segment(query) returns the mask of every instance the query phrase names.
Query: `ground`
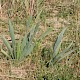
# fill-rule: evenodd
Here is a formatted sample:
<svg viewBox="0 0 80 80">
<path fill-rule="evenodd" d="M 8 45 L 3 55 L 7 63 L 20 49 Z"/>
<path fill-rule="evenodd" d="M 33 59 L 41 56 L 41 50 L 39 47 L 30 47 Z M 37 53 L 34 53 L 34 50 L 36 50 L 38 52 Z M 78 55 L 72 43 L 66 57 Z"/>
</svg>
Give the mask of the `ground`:
<svg viewBox="0 0 80 80">
<path fill-rule="evenodd" d="M 37 9 L 36 6 L 37 8 L 36 0 L 35 3 L 32 5 L 36 5 L 35 6 L 33 10 L 33 14 L 32 12 L 34 22 L 37 22 L 34 20 L 37 13 L 43 8 L 43 11 L 40 17 L 41 18 L 36 20 L 40 20 L 40 29 L 39 34 L 45 31 L 48 27 L 52 27 L 53 29 L 53 31 L 47 36 L 44 39 L 32 53 L 32 54 L 27 57 L 23 62 L 16 66 L 14 65 L 12 65 L 11 61 L 6 59 L 6 58 L 0 51 L 0 80 L 80 80 L 80 53 L 77 52 L 80 50 L 80 14 L 80 5 L 79 0 L 43 0 L 43 1 L 40 6 L 39 5 Z M 14 26 L 15 36 L 16 41 L 18 38 L 19 40 L 20 35 L 24 35 L 25 27 L 26 26 L 25 24 L 27 17 L 30 13 L 31 12 L 27 12 L 28 8 L 30 9 L 29 7 L 24 5 L 25 3 L 23 5 L 23 1 L 21 2 L 18 0 L 13 0 L 14 2 L 7 0 L 8 1 L 4 0 L 0 3 L 1 4 L 0 11 L 0 35 L 1 35 L 5 36 L 8 41 L 11 40 L 9 36 L 8 29 L 8 17 L 7 13 L 9 8 L 10 10 L 9 9 L 10 14 L 10 18 Z M 55 65 L 54 66 L 46 67 L 45 62 L 45 61 L 46 60 L 42 60 L 41 52 L 44 47 L 46 47 L 48 50 L 50 45 L 51 46 L 54 42 L 57 36 L 64 27 L 67 27 L 67 29 L 64 35 L 63 39 L 63 43 L 61 49 L 64 49 L 72 40 L 73 42 L 74 43 L 72 48 L 77 48 L 77 51 L 76 51 L 61 61 Z M 0 40 L 0 45 L 3 45 L 1 38 Z M 46 55 L 50 54 L 46 52 Z M 44 59 L 44 57 L 42 58 Z M 38 37 L 38 34 L 37 35 Z"/>
</svg>

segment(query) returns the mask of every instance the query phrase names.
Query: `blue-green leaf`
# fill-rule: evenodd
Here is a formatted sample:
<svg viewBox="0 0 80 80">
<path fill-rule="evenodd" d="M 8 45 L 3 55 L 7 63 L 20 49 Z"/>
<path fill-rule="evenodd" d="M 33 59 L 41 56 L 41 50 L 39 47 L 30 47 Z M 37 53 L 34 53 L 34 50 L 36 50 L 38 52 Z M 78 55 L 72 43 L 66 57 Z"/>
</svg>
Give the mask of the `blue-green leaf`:
<svg viewBox="0 0 80 80">
<path fill-rule="evenodd" d="M 3 38 L 2 36 L 2 40 L 5 45 L 7 48 L 9 52 L 9 55 L 13 58 L 14 58 L 12 50 L 10 45 L 4 36 Z"/>
<path fill-rule="evenodd" d="M 10 20 L 10 18 L 8 22 L 9 24 L 9 31 L 12 42 L 12 45 L 14 58 L 16 58 L 16 52 L 15 45 L 15 41 L 14 30 Z"/>
<path fill-rule="evenodd" d="M 61 46 L 61 41 L 63 37 L 64 31 L 65 33 L 66 28 L 64 28 L 58 36 L 53 46 L 53 57 L 55 57 L 58 53 Z"/>
<path fill-rule="evenodd" d="M 72 49 L 74 50 L 70 50 L 70 51 L 66 53 L 62 56 L 61 57 L 58 61 L 58 62 L 70 54 L 76 50 L 77 49 Z"/>
<path fill-rule="evenodd" d="M 17 47 L 16 54 L 16 59 L 19 60 L 21 53 L 21 38 L 20 38 L 16 46 Z"/>
</svg>

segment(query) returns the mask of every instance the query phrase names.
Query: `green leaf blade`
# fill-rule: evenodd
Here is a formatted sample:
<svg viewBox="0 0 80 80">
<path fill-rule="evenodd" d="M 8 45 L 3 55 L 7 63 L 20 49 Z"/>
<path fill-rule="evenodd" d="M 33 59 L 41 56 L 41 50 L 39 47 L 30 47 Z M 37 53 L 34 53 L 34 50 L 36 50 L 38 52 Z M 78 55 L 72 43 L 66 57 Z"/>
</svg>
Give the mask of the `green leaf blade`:
<svg viewBox="0 0 80 80">
<path fill-rule="evenodd" d="M 9 28 L 10 36 L 12 41 L 12 45 L 14 48 L 15 42 L 14 30 L 10 20 L 9 20 L 8 24 L 9 22 Z"/>
<path fill-rule="evenodd" d="M 14 30 L 11 22 L 9 18 L 8 24 L 9 22 L 9 31 L 12 42 L 13 52 L 14 58 L 16 58 L 16 52 L 15 45 L 15 41 Z"/>
<path fill-rule="evenodd" d="M 1 37 L 3 42 L 7 48 L 9 52 L 9 54 L 13 57 L 11 58 L 15 58 L 13 56 L 13 53 L 10 45 L 6 39 L 5 37 Z"/>
<path fill-rule="evenodd" d="M 16 52 L 17 50 L 16 55 L 16 59 L 19 60 L 21 53 L 21 37 L 18 42 L 16 48 L 17 46 L 17 49 Z"/>
<path fill-rule="evenodd" d="M 41 40 L 42 39 L 49 34 L 52 30 L 52 28 L 48 28 L 45 32 L 41 34 L 38 40 Z"/>
<path fill-rule="evenodd" d="M 55 57 L 58 53 L 61 46 L 61 41 L 63 37 L 64 31 L 65 33 L 66 28 L 64 28 L 58 36 L 53 46 L 53 56 Z"/>
<path fill-rule="evenodd" d="M 7 52 L 5 52 L 2 48 L 1 51 L 6 57 L 11 58 L 10 55 L 9 56 Z"/>
<path fill-rule="evenodd" d="M 58 61 L 58 62 L 70 54 L 76 50 L 77 49 L 74 49 L 66 53 L 62 56 L 61 57 Z"/>
<path fill-rule="evenodd" d="M 22 41 L 21 48 L 21 49 L 22 54 L 25 47 L 27 43 L 28 45 L 28 41 L 26 33 Z"/>
<path fill-rule="evenodd" d="M 54 59 L 54 62 L 56 59 L 56 61 L 60 58 L 68 51 L 69 51 L 70 47 L 71 47 L 73 43 L 73 41 L 70 45 L 57 55 Z"/>
</svg>

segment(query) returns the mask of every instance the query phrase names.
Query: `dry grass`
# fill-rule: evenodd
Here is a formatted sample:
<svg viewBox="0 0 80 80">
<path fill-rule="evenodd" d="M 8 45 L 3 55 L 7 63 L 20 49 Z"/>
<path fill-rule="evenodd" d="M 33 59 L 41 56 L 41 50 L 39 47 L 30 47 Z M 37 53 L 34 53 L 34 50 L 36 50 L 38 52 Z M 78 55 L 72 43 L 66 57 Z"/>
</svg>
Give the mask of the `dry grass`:
<svg viewBox="0 0 80 80">
<path fill-rule="evenodd" d="M 39 50 L 36 48 L 32 55 L 28 56 L 25 61 L 18 66 L 14 67 L 10 62 L 5 60 L 5 56 L 3 56 L 0 52 L 0 80 L 80 80 L 80 53 L 78 54 L 77 55 L 77 51 L 80 50 L 80 15 L 80 7 L 79 0 L 44 0 L 43 4 L 44 8 L 44 12 L 43 12 L 42 16 L 46 16 L 44 17 L 44 21 L 42 17 L 41 26 L 40 24 L 41 32 L 43 32 L 47 27 L 51 26 L 53 28 L 53 32 L 51 32 L 51 34 L 45 38 L 41 45 L 39 45 Z M 68 57 L 67 57 L 64 59 L 59 63 L 52 67 L 46 68 L 44 63 L 45 62 L 41 60 L 41 49 L 45 46 L 50 46 L 55 39 L 56 36 L 60 31 L 63 27 L 68 27 L 68 28 L 65 34 L 63 41 L 62 49 L 72 41 L 74 42 L 74 48 L 78 47 L 78 50 L 74 53 Z M 25 6 L 23 4 L 22 5 L 20 1 L 13 5 L 12 6 L 11 0 L 9 3 L 9 0 L 3 0 L 1 1 L 0 10 L 0 35 L 8 35 L 8 30 L 7 26 L 8 26 L 7 22 L 8 18 L 7 11 L 8 13 L 8 9 L 13 9 L 10 12 L 10 18 L 13 22 L 14 25 L 17 25 L 17 27 L 15 27 L 15 33 L 20 32 L 17 34 L 21 35 L 24 31 L 24 27 L 27 16 L 31 13 L 27 13 L 26 10 Z M 32 13 L 33 16 L 35 16 L 35 12 L 34 10 L 34 14 Z M 36 6 L 35 5 L 34 9 L 35 11 L 36 10 Z M 0 44 L 2 43 L 0 39 Z M 18 0 L 14 0 L 16 1 Z M 74 1 L 76 2 L 73 2 Z M 28 9 L 30 11 L 29 9 L 31 8 Z"/>
</svg>

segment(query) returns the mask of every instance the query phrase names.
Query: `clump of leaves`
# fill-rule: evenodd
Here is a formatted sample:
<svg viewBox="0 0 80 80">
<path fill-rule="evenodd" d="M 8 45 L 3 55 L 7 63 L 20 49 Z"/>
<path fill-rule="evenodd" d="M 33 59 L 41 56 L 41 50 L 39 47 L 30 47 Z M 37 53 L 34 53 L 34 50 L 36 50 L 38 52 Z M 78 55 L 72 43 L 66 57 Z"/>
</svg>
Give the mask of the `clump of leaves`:
<svg viewBox="0 0 80 80">
<path fill-rule="evenodd" d="M 49 66 L 50 62 L 51 64 L 54 64 L 58 62 L 73 52 L 77 49 L 72 49 L 71 51 L 70 49 L 73 43 L 72 41 L 71 44 L 61 52 L 60 51 L 63 35 L 66 29 L 65 27 L 58 36 L 53 46 L 51 47 L 52 48 L 52 52 L 49 53 L 49 52 L 46 53 L 47 55 L 49 54 L 48 58 L 50 56 L 49 60 L 47 61 L 47 65 L 46 66 Z M 44 56 L 46 57 L 45 55 L 41 57 L 44 57 Z M 44 49 L 43 49 L 44 50 Z M 49 50 L 49 49 L 48 49 Z M 46 51 L 46 50 L 45 50 Z M 51 56 L 50 56 L 51 55 Z"/>
<path fill-rule="evenodd" d="M 66 28 L 64 28 L 58 36 L 53 46 L 53 56 L 51 60 L 51 61 L 55 63 L 56 62 L 58 62 L 70 54 L 76 50 L 76 49 L 69 50 L 73 43 L 72 41 L 71 44 L 61 52 L 59 51 L 61 47 L 62 40 L 64 32 L 65 32 Z"/>
<path fill-rule="evenodd" d="M 38 32 L 39 27 L 39 23 L 34 24 L 32 23 L 31 25 L 32 17 L 30 16 L 27 21 L 26 24 L 27 22 L 26 28 L 26 32 L 24 36 L 20 36 L 20 38 L 17 42 L 15 39 L 14 30 L 11 22 L 9 18 L 8 24 L 9 22 L 9 31 L 12 43 L 12 47 L 4 36 L 1 37 L 1 38 L 3 42 L 7 48 L 7 51 L 5 51 L 5 50 L 1 48 L 1 52 L 7 57 L 12 60 L 22 61 L 22 60 L 32 52 L 37 41 L 41 40 L 42 39 L 47 35 L 49 34 L 50 31 L 51 33 L 52 28 L 48 28 L 45 32 L 41 34 L 39 38 L 37 39 L 34 38 L 36 34 L 37 30 Z"/>
</svg>

